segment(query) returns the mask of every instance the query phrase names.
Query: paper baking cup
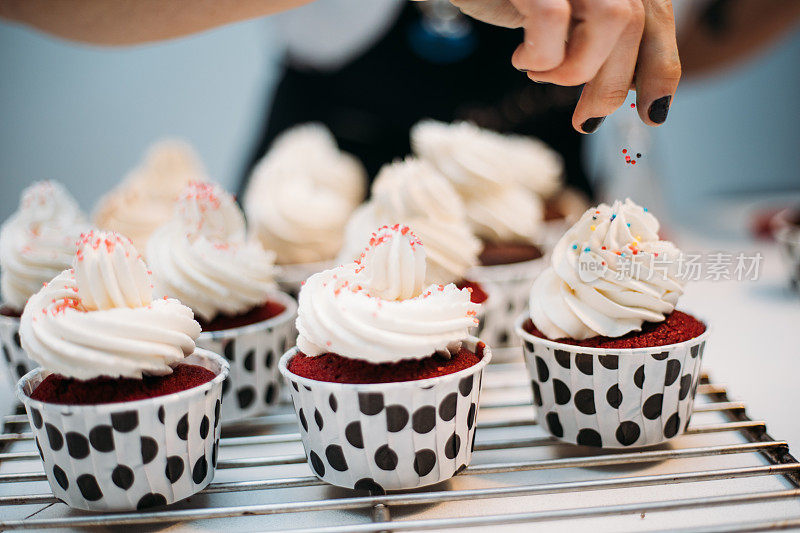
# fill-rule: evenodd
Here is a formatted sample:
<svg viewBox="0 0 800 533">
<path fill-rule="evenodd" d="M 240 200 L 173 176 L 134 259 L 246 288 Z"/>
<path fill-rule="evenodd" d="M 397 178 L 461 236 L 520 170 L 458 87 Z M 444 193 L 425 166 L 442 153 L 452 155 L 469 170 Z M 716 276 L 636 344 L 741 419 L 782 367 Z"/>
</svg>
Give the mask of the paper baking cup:
<svg viewBox="0 0 800 533">
<path fill-rule="evenodd" d="M 7 381 L 12 391 L 16 388 L 17 381 L 33 369 L 39 366 L 28 357 L 22 348 L 19 335 L 20 318 L 0 315 L 0 350 L 2 350 L 2 364 L 4 367 L 3 371 L 7 377 Z"/>
<path fill-rule="evenodd" d="M 253 324 L 227 330 L 203 332 L 196 342 L 197 346 L 222 355 L 228 360 L 230 367 L 230 378 L 222 384 L 222 421 L 236 420 L 265 413 L 279 400 L 281 380 L 278 369 L 278 362 L 282 354 L 295 344 L 296 336 L 294 323 L 297 307 L 295 300 L 285 293 L 276 292 L 269 295 L 270 301 L 280 302 L 286 309 L 280 314 L 267 320 Z"/>
<path fill-rule="evenodd" d="M 276 270 L 276 279 L 281 289 L 296 299 L 303 282 L 312 275 L 322 271 L 336 266 L 336 262 L 332 260 L 318 262 L 290 264 L 279 265 Z"/>
<path fill-rule="evenodd" d="M 689 422 L 696 390 L 700 377 L 702 355 L 709 330 L 697 337 L 681 343 L 642 349 L 603 349 L 568 345 L 540 338 L 526 332 L 522 326 L 529 316 L 523 313 L 516 322 L 516 331 L 523 341 L 524 357 L 530 376 L 539 423 L 557 438 L 570 443 L 607 448 L 641 447 L 659 444 L 683 433 Z"/>
<path fill-rule="evenodd" d="M 55 496 L 73 508 L 96 511 L 128 511 L 166 505 L 185 499 L 207 486 L 213 478 L 221 426 L 219 422 L 222 383 L 228 375 L 228 364 L 222 357 L 204 350 L 198 350 L 184 362 L 205 367 L 217 374 L 213 380 L 197 387 L 177 393 L 138 401 L 93 405 L 60 405 L 33 400 L 28 396 L 50 372 L 39 369 L 33 370 L 21 379 L 17 386 L 17 396 L 25 406 L 48 481 Z"/>
<path fill-rule="evenodd" d="M 549 255 L 537 259 L 504 265 L 474 267 L 469 271 L 467 278 L 480 284 L 490 296 L 486 301 L 485 315 L 481 320 L 477 335 L 493 348 L 502 348 L 519 346 L 521 342 L 514 332 L 514 320 L 528 305 L 530 289 L 534 281 L 549 263 Z M 505 362 L 509 356 L 497 358 L 506 350 L 495 354 L 494 362 Z"/>
<path fill-rule="evenodd" d="M 409 489 L 433 484 L 450 478 L 470 463 L 474 443 L 475 427 L 483 370 L 491 358 L 491 349 L 487 346 L 482 360 L 474 366 L 453 374 L 424 380 L 377 384 L 350 384 L 323 382 L 297 376 L 287 369 L 288 361 L 298 352 L 294 348 L 281 357 L 280 370 L 290 385 L 291 396 L 300 424 L 300 433 L 310 467 L 319 478 L 333 485 L 378 493 L 388 490 Z M 478 339 L 471 336 L 464 344 L 471 350 L 475 349 Z"/>
</svg>

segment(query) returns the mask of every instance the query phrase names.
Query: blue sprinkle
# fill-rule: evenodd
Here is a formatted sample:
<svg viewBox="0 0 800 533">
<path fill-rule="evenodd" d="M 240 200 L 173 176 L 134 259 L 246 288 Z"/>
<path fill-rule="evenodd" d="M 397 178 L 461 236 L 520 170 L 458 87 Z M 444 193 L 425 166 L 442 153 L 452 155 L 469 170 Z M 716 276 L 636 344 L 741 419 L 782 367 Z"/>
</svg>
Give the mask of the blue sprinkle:
<svg viewBox="0 0 800 533">
<path fill-rule="evenodd" d="M 625 253 L 623 251 L 620 255 L 621 257 L 625 257 Z"/>
<path fill-rule="evenodd" d="M 616 215 L 614 214 L 611 215 L 611 220 L 613 221 L 616 217 Z"/>
<path fill-rule="evenodd" d="M 586 247 L 585 249 L 584 247 L 584 252 L 588 252 L 590 251 L 590 247 Z"/>
<path fill-rule="evenodd" d="M 648 212 L 648 210 L 645 206 L 645 208 L 643 208 L 644 212 Z"/>
<path fill-rule="evenodd" d="M 627 223 L 627 227 L 630 227 L 631 226 L 630 223 Z"/>
<path fill-rule="evenodd" d="M 573 244 L 572 247 L 574 250 L 578 248 L 577 244 Z"/>
</svg>

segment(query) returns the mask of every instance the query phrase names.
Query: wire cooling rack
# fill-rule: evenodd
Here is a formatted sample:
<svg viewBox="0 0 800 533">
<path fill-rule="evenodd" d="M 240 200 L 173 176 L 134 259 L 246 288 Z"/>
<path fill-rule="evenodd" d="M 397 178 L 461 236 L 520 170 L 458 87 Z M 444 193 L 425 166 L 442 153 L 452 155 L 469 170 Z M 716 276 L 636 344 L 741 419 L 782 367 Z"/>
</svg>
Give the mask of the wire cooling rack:
<svg viewBox="0 0 800 533">
<path fill-rule="evenodd" d="M 789 452 L 788 443 L 771 438 L 763 421 L 749 419 L 744 402 L 730 401 L 725 387 L 702 376 L 694 412 L 688 432 L 667 445 L 650 449 L 612 452 L 559 443 L 536 424 L 527 374 L 521 362 L 490 365 L 485 376 L 473 464 L 450 481 L 419 490 L 378 496 L 328 486 L 310 474 L 290 404 L 283 402 L 274 414 L 224 426 L 216 478 L 204 491 L 181 503 L 160 510 L 120 514 L 98 514 L 72 510 L 51 496 L 24 413 L 4 417 L 0 444 L 0 529 L 93 528 L 156 531 L 168 528 L 190 530 L 357 532 L 438 530 L 545 530 L 639 531 L 643 530 L 750 531 L 800 527 L 800 465 Z"/>
</svg>

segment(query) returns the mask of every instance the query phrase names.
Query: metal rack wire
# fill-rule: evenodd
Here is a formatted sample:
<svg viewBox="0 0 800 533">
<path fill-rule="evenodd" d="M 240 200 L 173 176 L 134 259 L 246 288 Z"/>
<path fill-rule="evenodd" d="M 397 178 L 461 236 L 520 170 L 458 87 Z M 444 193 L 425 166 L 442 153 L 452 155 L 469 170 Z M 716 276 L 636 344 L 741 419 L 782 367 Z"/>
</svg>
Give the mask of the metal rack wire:
<svg viewBox="0 0 800 533">
<path fill-rule="evenodd" d="M 290 406 L 284 403 L 275 414 L 224 426 L 216 481 L 199 494 L 180 504 L 154 511 L 103 515 L 70 510 L 51 495 L 24 414 L 5 416 L 0 443 L 0 529 L 119 527 L 165 525 L 212 529 L 348 532 L 409 531 L 456 528 L 480 530 L 490 527 L 510 530 L 561 527 L 590 527 L 593 531 L 652 530 L 750 531 L 800 527 L 800 464 L 789 452 L 788 443 L 770 438 L 764 421 L 750 420 L 743 402 L 731 401 L 724 386 L 716 385 L 703 375 L 689 431 L 669 445 L 650 449 L 614 452 L 571 446 L 550 437 L 536 424 L 525 370 L 520 362 L 491 366 L 485 379 L 473 463 L 453 480 L 416 491 L 375 496 L 328 486 L 309 473 Z"/>
</svg>

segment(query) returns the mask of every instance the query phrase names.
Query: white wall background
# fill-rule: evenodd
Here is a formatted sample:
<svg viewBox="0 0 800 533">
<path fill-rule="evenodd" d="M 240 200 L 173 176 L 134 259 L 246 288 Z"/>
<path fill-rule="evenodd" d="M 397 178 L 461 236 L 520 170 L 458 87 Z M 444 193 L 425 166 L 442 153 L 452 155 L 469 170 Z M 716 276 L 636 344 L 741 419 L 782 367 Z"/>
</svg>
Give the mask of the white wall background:
<svg viewBox="0 0 800 533">
<path fill-rule="evenodd" d="M 212 177 L 228 186 L 237 179 L 243 159 L 252 146 L 277 69 L 277 47 L 268 20 L 256 20 L 176 41 L 123 49 L 89 47 L 59 40 L 16 26 L 0 23 L 0 221 L 14 211 L 21 189 L 33 179 L 53 178 L 64 182 L 87 210 L 99 196 L 114 184 L 137 162 L 148 143 L 167 134 L 187 138 L 201 154 Z"/>
</svg>

